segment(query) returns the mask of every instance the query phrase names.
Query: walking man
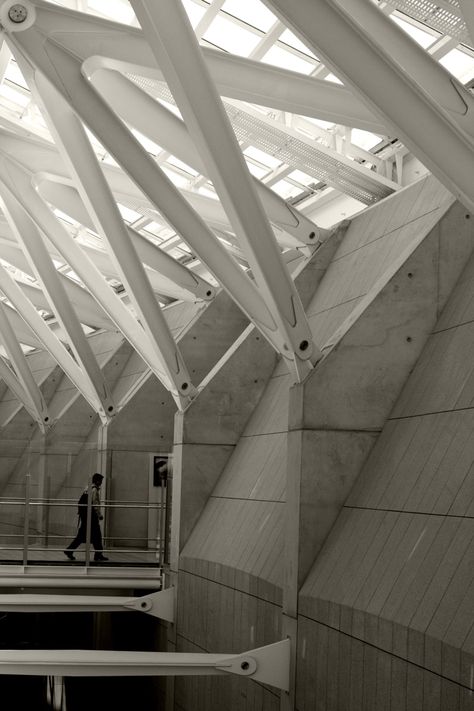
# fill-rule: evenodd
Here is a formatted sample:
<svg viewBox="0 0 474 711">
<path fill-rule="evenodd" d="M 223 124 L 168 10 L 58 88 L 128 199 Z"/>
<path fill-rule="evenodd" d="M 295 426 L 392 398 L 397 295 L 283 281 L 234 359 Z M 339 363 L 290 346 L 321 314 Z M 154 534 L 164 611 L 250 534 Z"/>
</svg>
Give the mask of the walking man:
<svg viewBox="0 0 474 711">
<path fill-rule="evenodd" d="M 109 559 L 103 555 L 103 550 L 102 535 L 100 526 L 100 522 L 103 518 L 100 512 L 100 488 L 104 477 L 99 473 L 95 473 L 92 478 L 90 517 L 91 515 L 90 528 L 90 539 L 95 551 L 94 556 L 94 561 L 106 561 Z M 65 555 L 71 560 L 76 560 L 72 551 L 78 548 L 79 545 L 86 542 L 87 534 L 88 491 L 86 488 L 79 500 L 78 505 L 79 526 L 77 534 L 75 538 L 64 551 Z"/>
</svg>

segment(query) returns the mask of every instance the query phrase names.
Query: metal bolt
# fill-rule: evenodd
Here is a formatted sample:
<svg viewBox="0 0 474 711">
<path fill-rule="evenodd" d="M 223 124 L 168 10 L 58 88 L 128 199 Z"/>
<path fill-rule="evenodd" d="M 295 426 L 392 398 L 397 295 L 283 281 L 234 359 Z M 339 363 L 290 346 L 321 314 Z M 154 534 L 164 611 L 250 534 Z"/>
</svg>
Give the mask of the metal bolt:
<svg viewBox="0 0 474 711">
<path fill-rule="evenodd" d="M 28 14 L 28 9 L 23 5 L 18 3 L 11 6 L 8 12 L 8 16 L 10 20 L 14 23 L 19 24 L 24 22 L 27 18 Z"/>
</svg>

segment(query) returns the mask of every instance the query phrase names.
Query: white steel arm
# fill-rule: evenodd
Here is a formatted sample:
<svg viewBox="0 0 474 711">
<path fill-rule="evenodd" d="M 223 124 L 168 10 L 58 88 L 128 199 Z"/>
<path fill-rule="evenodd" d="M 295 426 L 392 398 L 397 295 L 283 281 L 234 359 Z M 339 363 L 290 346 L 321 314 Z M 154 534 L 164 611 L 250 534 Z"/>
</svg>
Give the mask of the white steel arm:
<svg viewBox="0 0 474 711">
<path fill-rule="evenodd" d="M 380 133 L 386 133 L 386 127 L 378 115 L 373 115 L 365 105 L 346 88 L 324 81 L 209 48 L 204 48 L 203 52 L 210 71 L 222 95 L 321 119 Z M 34 4 L 37 17 L 46 31 L 52 33 L 76 56 L 85 59 L 94 55 L 100 55 L 114 60 L 118 69 L 156 78 L 162 78 L 154 57 L 140 30 L 107 20 L 76 12 L 36 0 Z M 13 23 L 8 20 L 8 4 L 3 12 L 5 28 L 10 31 Z M 14 0 L 10 4 L 17 4 Z"/>
<path fill-rule="evenodd" d="M 91 295 L 82 287 L 67 276 L 58 271 L 58 276 L 62 283 L 70 301 L 74 307 L 81 323 L 97 328 L 102 328 L 109 331 L 114 328 L 112 323 Z M 2 240 L 0 246 L 2 257 L 8 262 L 33 277 L 34 273 L 18 242 Z M 49 308 L 46 298 L 40 288 L 22 283 L 22 289 L 29 292 L 28 298 L 36 305 L 41 305 L 42 308 Z"/>
<path fill-rule="evenodd" d="M 27 172 L 4 156 L 2 161 L 8 163 L 10 180 L 14 182 L 14 191 L 17 196 L 21 196 L 21 205 L 39 227 L 47 236 L 63 256 L 124 335 L 130 342 L 157 376 L 172 393 L 173 387 L 163 371 L 162 364 L 149 344 L 149 340 L 145 332 L 127 308 L 113 292 L 93 263 L 84 253 L 59 222 L 32 186 L 31 179 Z"/>
<path fill-rule="evenodd" d="M 167 253 L 151 243 L 148 239 L 132 228 L 128 227 L 127 230 L 130 238 L 143 262 L 151 268 L 163 275 L 167 277 L 180 287 L 190 292 L 198 299 L 209 301 L 215 297 L 216 293 L 216 288 L 208 282 L 178 262 Z"/>
<path fill-rule="evenodd" d="M 47 405 L 39 388 L 33 376 L 24 353 L 17 339 L 17 337 L 6 313 L 4 303 L 0 301 L 0 339 L 4 346 L 8 356 L 13 364 L 17 378 L 27 396 L 27 402 L 24 402 L 26 408 L 31 412 L 30 406 L 32 406 L 35 420 L 43 432 L 50 421 Z M 18 389 L 13 391 L 17 396 Z M 14 384 L 11 380 L 7 385 Z M 22 402 L 24 398 L 20 398 Z"/>
<path fill-rule="evenodd" d="M 8 316 L 9 320 L 13 327 L 18 341 L 23 344 L 33 347 L 35 349 L 41 349 L 41 344 L 31 329 L 21 316 L 17 310 L 5 303 L 4 305 L 4 309 Z"/>
<path fill-rule="evenodd" d="M 0 289 L 7 297 L 15 307 L 20 315 L 31 329 L 45 349 L 50 353 L 67 376 L 96 412 L 101 409 L 101 405 L 79 367 L 50 329 L 14 280 L 0 264 Z"/>
<path fill-rule="evenodd" d="M 286 639 L 279 642 L 238 654 L 175 653 L 157 652 L 130 652 L 98 650 L 0 650 L 0 674 L 22 675 L 95 676 L 154 676 L 197 675 L 201 676 L 233 674 L 250 678 L 285 691 L 289 691 L 290 640 Z"/>
<path fill-rule="evenodd" d="M 161 283 L 157 274 L 148 274 L 153 287 L 156 291 L 180 298 L 187 298 L 179 291 L 184 290 L 195 297 L 207 301 L 213 299 L 216 291 L 214 286 L 178 262 L 172 257 L 132 228 L 127 227 L 127 232 L 142 262 L 177 285 L 178 289 L 171 291 L 169 285 Z M 47 200 L 85 226 L 94 230 L 94 225 L 76 189 L 69 185 L 45 179 L 39 174 L 35 181 L 39 191 Z M 84 251 L 88 252 L 87 248 L 83 246 Z M 99 269 L 103 270 L 99 263 Z"/>
<path fill-rule="evenodd" d="M 205 176 L 207 171 L 196 149 L 183 121 L 118 71 L 100 69 L 90 74 L 92 83 L 122 119 Z M 312 244 L 323 241 L 328 232 L 317 225 L 293 208 L 273 191 L 258 180 L 253 178 L 254 185 L 270 220 L 274 222 L 295 237 L 287 245 Z M 87 59 L 84 70 L 88 71 Z M 277 232 L 277 241 L 281 233 Z"/>
<path fill-rule="evenodd" d="M 66 101 L 39 72 L 33 81 L 32 72 L 26 72 L 26 77 L 35 96 L 49 118 L 50 129 L 55 137 L 67 166 L 76 179 L 82 199 L 93 220 L 95 227 L 107 245 L 141 323 L 169 381 L 173 383 L 175 391 L 186 397 L 193 393 L 191 378 L 180 352 L 155 297 L 146 273 L 134 247 L 110 189 L 105 179 L 89 140 L 81 123 Z"/>
<path fill-rule="evenodd" d="M 311 356 L 317 359 L 321 354 L 313 344 L 312 335 L 299 296 L 283 263 L 271 228 L 267 220 L 236 138 L 201 54 L 198 43 L 181 4 L 166 0 L 156 4 L 150 0 L 131 0 L 131 4 L 161 68 L 192 136 L 207 167 L 210 176 L 250 263 L 254 276 L 283 340 L 282 354 L 293 361 L 297 375 L 301 377 L 299 367 L 303 362 L 308 364 Z"/>
<path fill-rule="evenodd" d="M 26 253 L 57 318 L 68 338 L 74 354 L 97 399 L 102 404 L 98 414 L 104 422 L 116 412 L 112 395 L 76 314 L 66 294 L 63 284 L 59 278 L 55 267 L 47 251 L 41 234 L 36 225 L 22 208 L 9 186 L 9 178 L 6 166 L 0 161 L 0 192 L 10 226 Z"/>
<path fill-rule="evenodd" d="M 0 594 L 0 610 L 8 612 L 74 612 L 89 611 L 93 612 L 108 611 L 139 611 L 170 622 L 174 622 L 174 588 L 168 588 L 161 591 L 140 597 L 108 596 L 25 594 Z"/>
<path fill-rule="evenodd" d="M 87 79 L 82 76 L 80 63 L 54 39 L 50 40 L 34 26 L 26 31 L 13 33 L 8 38 L 15 51 L 23 54 L 50 79 L 94 132 L 102 143 L 129 174 L 135 182 L 186 241 L 278 351 L 286 354 L 285 343 L 259 291 L 215 237 L 203 221 L 183 198 L 173 184 L 98 94 Z M 84 275 L 67 259 L 92 293 L 96 293 L 95 278 L 91 279 Z M 52 20 L 50 10 L 43 17 L 38 9 L 36 18 Z M 113 319 L 109 302 L 108 313 Z"/>
<path fill-rule="evenodd" d="M 379 43 L 387 54 L 414 80 L 445 110 L 450 114 L 455 123 L 469 135 L 474 138 L 474 95 L 441 64 L 428 53 L 411 37 L 369 0 L 336 0 L 338 4 L 372 37 L 372 41 Z"/>
<path fill-rule="evenodd" d="M 443 97 L 443 106 L 415 79 L 409 76 L 397 58 L 390 57 L 383 45 L 383 37 L 379 41 L 333 0 L 300 0 L 296 3 L 289 3 L 282 0 L 265 0 L 266 4 L 310 46 L 333 66 L 342 80 L 364 96 L 367 103 L 376 111 L 380 112 L 405 144 L 469 210 L 474 211 L 474 183 L 473 179 L 474 139 L 464 130 L 470 118 L 472 123 L 472 101 L 466 104 L 453 83 L 449 96 Z M 462 128 L 458 119 L 462 120 Z"/>
<path fill-rule="evenodd" d="M 466 25 L 472 42 L 474 45 L 474 5 L 471 0 L 458 0 L 459 5 Z"/>
<path fill-rule="evenodd" d="M 18 400 L 19 400 L 33 419 L 38 425 L 41 431 L 45 434 L 46 430 L 45 423 L 36 408 L 28 393 L 24 388 L 15 374 L 6 361 L 3 356 L 0 355 L 0 377 Z M 4 422 L 3 425 L 8 424 Z"/>
</svg>

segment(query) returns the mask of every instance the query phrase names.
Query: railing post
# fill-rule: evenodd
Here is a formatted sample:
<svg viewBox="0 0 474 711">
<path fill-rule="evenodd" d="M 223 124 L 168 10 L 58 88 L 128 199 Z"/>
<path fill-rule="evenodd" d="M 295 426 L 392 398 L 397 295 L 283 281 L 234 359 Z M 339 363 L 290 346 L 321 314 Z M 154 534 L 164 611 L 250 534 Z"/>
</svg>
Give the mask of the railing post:
<svg viewBox="0 0 474 711">
<path fill-rule="evenodd" d="M 166 518 L 164 514 L 164 503 L 166 499 L 165 495 L 166 487 L 166 481 L 163 479 L 160 483 L 160 504 L 158 522 L 158 529 L 157 533 L 159 537 L 159 564 L 162 569 L 164 561 L 165 541 L 164 537 L 165 533 L 165 526 Z"/>
<path fill-rule="evenodd" d="M 87 508 L 86 531 L 85 566 L 88 567 L 90 563 L 90 557 L 91 535 L 91 519 L 92 503 L 91 499 L 92 489 L 91 479 L 89 479 L 88 484 L 88 495 Z"/>
<path fill-rule="evenodd" d="M 30 500 L 31 475 L 28 471 L 25 478 L 25 495 L 24 518 L 23 543 L 23 566 L 26 566 L 28 561 L 29 528 Z"/>
</svg>

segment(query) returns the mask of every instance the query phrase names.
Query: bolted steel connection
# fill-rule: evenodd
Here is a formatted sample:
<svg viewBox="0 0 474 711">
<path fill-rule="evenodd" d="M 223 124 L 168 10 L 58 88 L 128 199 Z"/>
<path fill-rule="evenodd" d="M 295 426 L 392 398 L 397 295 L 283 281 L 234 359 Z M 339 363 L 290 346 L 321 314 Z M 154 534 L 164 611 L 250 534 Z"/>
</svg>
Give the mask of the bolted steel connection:
<svg viewBox="0 0 474 711">
<path fill-rule="evenodd" d="M 16 3 L 9 8 L 8 12 L 8 16 L 11 21 L 17 24 L 24 23 L 28 16 L 28 10 L 26 6 L 20 3 Z"/>
</svg>

